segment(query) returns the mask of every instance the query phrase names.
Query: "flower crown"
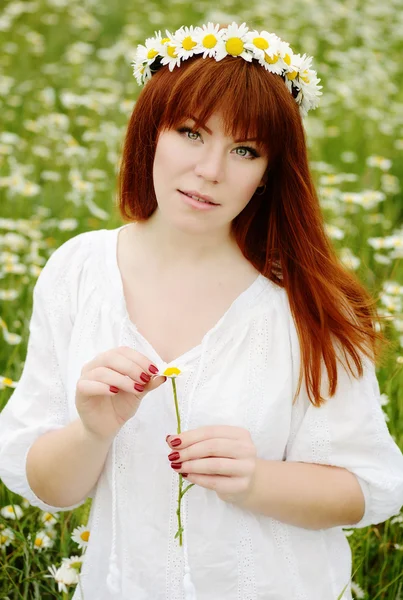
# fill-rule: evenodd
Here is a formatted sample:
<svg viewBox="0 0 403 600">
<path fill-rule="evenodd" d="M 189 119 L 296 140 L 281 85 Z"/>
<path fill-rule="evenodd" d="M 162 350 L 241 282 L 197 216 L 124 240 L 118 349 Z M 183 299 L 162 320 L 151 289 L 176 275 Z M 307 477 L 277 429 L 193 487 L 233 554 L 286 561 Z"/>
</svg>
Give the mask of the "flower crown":
<svg viewBox="0 0 403 600">
<path fill-rule="evenodd" d="M 272 32 L 249 30 L 245 23 L 239 26 L 234 22 L 222 30 L 218 24 L 209 23 L 200 27 L 181 27 L 172 34 L 166 29 L 166 37 L 162 37 L 161 32 L 155 32 L 155 36 L 146 39 L 145 45 L 138 44 L 135 58 L 132 62 L 133 73 L 139 85 L 144 85 L 161 66 L 168 65 L 171 72 L 175 66 L 180 66 L 181 62 L 196 54 L 202 54 L 203 58 L 210 57 L 220 62 L 227 55 L 240 57 L 249 62 L 255 59 L 268 71 L 281 76 L 298 105 L 302 116 L 306 116 L 309 110 L 318 107 L 322 86 L 317 85 L 321 80 L 316 77 L 316 71 L 310 69 L 312 58 L 306 55 L 294 54 L 289 45 Z"/>
</svg>

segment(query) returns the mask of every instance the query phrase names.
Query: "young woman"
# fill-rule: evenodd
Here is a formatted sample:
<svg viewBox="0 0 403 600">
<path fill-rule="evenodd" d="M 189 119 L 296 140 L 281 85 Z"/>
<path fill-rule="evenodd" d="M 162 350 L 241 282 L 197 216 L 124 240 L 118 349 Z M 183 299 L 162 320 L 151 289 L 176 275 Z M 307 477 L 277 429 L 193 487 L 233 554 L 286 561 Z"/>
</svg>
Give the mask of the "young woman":
<svg viewBox="0 0 403 600">
<path fill-rule="evenodd" d="M 351 554 L 342 526 L 361 527 L 381 522 L 398 513 L 403 503 L 403 457 L 385 425 L 375 367 L 378 357 L 375 303 L 356 277 L 343 268 L 325 234 L 323 221 L 308 165 L 302 116 L 316 106 L 320 91 L 309 59 L 294 54 L 288 45 L 271 33 L 248 31 L 245 25 L 220 28 L 211 24 L 149 39 L 138 50 L 134 74 L 144 86 L 129 122 L 122 160 L 119 210 L 127 223 L 121 227 L 81 233 L 60 246 L 46 263 L 35 286 L 27 356 L 22 376 L 0 419 L 0 476 L 10 489 L 46 511 L 71 510 L 93 497 L 89 526 L 91 533 L 82 573 L 84 600 L 175 600 L 336 600 L 347 584 L 343 599 L 350 598 Z M 166 366 L 176 366 L 182 372 L 176 381 L 183 430 L 179 436 L 171 386 L 162 375 Z M 183 497 L 183 546 L 176 540 L 178 477 L 195 484 Z"/>
</svg>

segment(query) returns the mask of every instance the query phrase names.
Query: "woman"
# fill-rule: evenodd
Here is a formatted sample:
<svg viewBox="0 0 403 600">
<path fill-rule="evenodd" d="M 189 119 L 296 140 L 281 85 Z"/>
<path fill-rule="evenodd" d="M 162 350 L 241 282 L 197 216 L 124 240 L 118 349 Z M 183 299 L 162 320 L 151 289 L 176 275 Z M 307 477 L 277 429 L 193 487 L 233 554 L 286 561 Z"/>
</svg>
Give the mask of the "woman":
<svg viewBox="0 0 403 600">
<path fill-rule="evenodd" d="M 81 577 L 85 600 L 129 599 L 268 600 L 335 600 L 345 588 L 343 598 L 350 598 L 351 554 L 342 526 L 365 527 L 398 513 L 403 503 L 403 456 L 388 432 L 379 401 L 379 388 L 375 373 L 377 332 L 375 304 L 358 280 L 342 267 L 324 232 L 323 220 L 309 170 L 301 116 L 318 104 L 319 88 L 308 58 L 295 55 L 287 44 L 272 34 L 249 31 L 245 25 L 222 28 L 209 24 L 200 28 L 183 28 L 164 39 L 159 33 L 138 48 L 134 74 L 144 86 L 129 122 L 120 175 L 120 213 L 129 223 L 117 229 L 81 233 L 60 246 L 48 260 L 35 286 L 28 352 L 22 377 L 0 418 L 0 475 L 8 487 L 46 511 L 70 510 L 93 497 L 89 526 L 91 534 Z M 176 417 L 171 388 L 162 374 L 168 365 L 183 371 L 176 381 L 183 432 L 176 436 Z M 195 484 L 183 498 L 183 547 L 176 539 L 178 475 Z"/>
</svg>

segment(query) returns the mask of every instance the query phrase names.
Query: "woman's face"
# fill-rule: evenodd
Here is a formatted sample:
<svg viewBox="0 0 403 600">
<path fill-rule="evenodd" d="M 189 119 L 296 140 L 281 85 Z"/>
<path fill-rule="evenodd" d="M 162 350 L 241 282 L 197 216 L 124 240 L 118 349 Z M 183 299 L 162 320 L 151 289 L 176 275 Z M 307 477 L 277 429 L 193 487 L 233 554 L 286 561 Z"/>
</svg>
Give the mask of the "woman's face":
<svg viewBox="0 0 403 600">
<path fill-rule="evenodd" d="M 195 120 L 187 119 L 176 129 L 162 131 L 158 139 L 153 169 L 154 187 L 159 208 L 165 220 L 180 228 L 200 232 L 214 228 L 229 230 L 229 224 L 245 207 L 258 187 L 264 183 L 263 177 L 268 163 L 268 157 L 260 153 L 255 141 L 236 141 L 232 138 L 224 136 L 222 118 L 215 112 L 206 123 L 207 131 L 202 128 L 195 133 L 185 129 L 194 125 Z M 219 205 L 206 210 L 191 205 L 188 198 L 182 193 L 186 191 L 206 195 Z"/>
</svg>

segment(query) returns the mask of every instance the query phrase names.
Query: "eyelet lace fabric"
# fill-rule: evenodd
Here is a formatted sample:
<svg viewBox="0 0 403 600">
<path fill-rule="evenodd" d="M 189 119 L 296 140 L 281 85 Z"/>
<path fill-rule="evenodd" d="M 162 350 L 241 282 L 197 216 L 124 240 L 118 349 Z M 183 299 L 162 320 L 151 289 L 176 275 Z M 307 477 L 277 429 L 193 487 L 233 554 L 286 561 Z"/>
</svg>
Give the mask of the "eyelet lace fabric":
<svg viewBox="0 0 403 600">
<path fill-rule="evenodd" d="M 169 465 L 166 435 L 176 433 L 176 418 L 171 387 L 164 385 L 146 395 L 134 417 L 119 431 L 94 490 L 89 523 L 91 533 L 82 571 L 84 600 L 191 600 L 183 584 L 190 581 L 199 600 L 335 600 L 351 576 L 351 552 L 342 528 L 315 531 L 289 525 L 261 514 L 255 514 L 220 500 L 214 491 L 196 485 L 185 495 L 183 504 L 184 544 L 180 547 L 175 536 L 178 478 Z M 216 424 L 247 429 L 255 445 L 258 457 L 270 461 L 292 461 L 336 465 L 350 470 L 358 478 L 365 500 L 365 515 L 356 528 L 380 522 L 399 512 L 403 501 L 403 455 L 388 432 L 379 400 L 379 388 L 373 365 L 366 361 L 362 379 L 351 379 L 341 368 L 337 393 L 318 410 L 309 403 L 304 385 L 294 405 L 292 401 L 299 375 L 300 359 L 298 339 L 285 290 L 262 276 L 240 295 L 198 345 L 177 359 L 187 369 L 177 381 L 178 396 L 183 432 Z M 40 274 L 35 289 L 27 355 L 22 376 L 0 418 L 0 476 L 7 486 L 43 510 L 54 512 L 78 507 L 53 507 L 41 501 L 29 487 L 25 470 L 27 452 L 36 439 L 47 431 L 64 426 L 78 417 L 75 405 L 75 389 L 83 364 L 107 349 L 126 345 L 147 356 L 157 367 L 161 362 L 159 355 L 128 318 L 116 256 L 118 229 L 86 232 L 75 236 L 55 251 Z M 83 600 L 77 586 L 73 600 Z M 348 588 L 342 600 L 353 598 Z"/>
</svg>

